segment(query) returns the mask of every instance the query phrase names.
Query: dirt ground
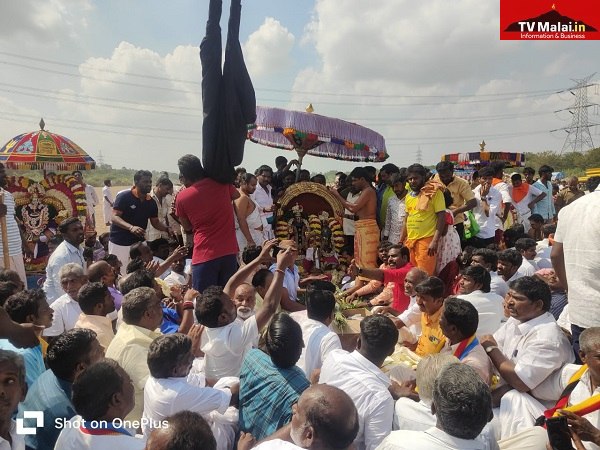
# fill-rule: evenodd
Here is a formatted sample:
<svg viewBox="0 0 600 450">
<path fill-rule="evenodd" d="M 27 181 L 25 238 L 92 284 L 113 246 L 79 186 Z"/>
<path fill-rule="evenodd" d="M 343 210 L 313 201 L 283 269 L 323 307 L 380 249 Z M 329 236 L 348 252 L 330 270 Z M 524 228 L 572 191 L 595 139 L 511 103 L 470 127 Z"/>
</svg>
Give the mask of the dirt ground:
<svg viewBox="0 0 600 450">
<path fill-rule="evenodd" d="M 96 229 L 98 235 L 110 230 L 105 224 L 103 212 L 103 202 L 102 187 L 95 187 L 96 194 L 99 200 L 99 204 L 95 206 Z M 132 186 L 112 186 L 111 191 L 113 195 L 113 201 L 119 191 L 126 189 L 130 189 Z"/>
</svg>

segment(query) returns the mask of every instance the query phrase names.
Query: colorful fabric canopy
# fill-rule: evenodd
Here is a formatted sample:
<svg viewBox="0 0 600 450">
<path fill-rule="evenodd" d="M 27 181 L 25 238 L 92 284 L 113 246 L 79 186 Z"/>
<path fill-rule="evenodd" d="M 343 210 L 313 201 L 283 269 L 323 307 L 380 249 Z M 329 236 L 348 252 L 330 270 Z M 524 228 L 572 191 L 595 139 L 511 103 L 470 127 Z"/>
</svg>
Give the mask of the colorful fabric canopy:
<svg viewBox="0 0 600 450">
<path fill-rule="evenodd" d="M 467 153 L 456 153 L 443 155 L 441 160 L 453 162 L 458 168 L 478 165 L 481 166 L 485 166 L 495 161 L 503 161 L 507 163 L 507 167 L 521 167 L 525 165 L 525 157 L 524 153 L 498 152 L 471 152 Z"/>
<path fill-rule="evenodd" d="M 0 149 L 0 160 L 7 168 L 14 169 L 57 171 L 80 170 L 95 169 L 95 162 L 83 149 L 66 137 L 43 130 L 43 119 L 40 123 L 41 129 L 37 131 L 20 134 L 9 141 Z"/>
<path fill-rule="evenodd" d="M 307 112 L 292 111 L 276 108 L 258 106 L 256 123 L 248 130 L 248 139 L 256 143 L 271 147 L 290 150 L 296 150 L 301 157 L 307 154 L 322 157 L 360 162 L 384 162 L 388 157 L 383 136 L 376 132 L 360 125 Z"/>
</svg>

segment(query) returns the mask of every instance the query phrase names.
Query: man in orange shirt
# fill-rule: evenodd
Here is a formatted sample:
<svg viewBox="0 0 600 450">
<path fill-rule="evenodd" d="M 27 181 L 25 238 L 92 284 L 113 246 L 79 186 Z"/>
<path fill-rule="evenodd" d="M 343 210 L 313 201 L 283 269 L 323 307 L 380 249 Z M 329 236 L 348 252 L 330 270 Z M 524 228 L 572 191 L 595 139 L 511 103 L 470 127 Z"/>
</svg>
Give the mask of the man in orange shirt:
<svg viewBox="0 0 600 450">
<path fill-rule="evenodd" d="M 405 198 L 407 217 L 401 239 L 409 249 L 411 254 L 411 264 L 422 269 L 431 275 L 435 273 L 437 247 L 445 225 L 445 202 L 443 194 L 444 185 L 434 180 L 427 181 L 427 171 L 421 164 L 413 164 L 407 168 L 407 180 L 411 190 Z"/>
</svg>

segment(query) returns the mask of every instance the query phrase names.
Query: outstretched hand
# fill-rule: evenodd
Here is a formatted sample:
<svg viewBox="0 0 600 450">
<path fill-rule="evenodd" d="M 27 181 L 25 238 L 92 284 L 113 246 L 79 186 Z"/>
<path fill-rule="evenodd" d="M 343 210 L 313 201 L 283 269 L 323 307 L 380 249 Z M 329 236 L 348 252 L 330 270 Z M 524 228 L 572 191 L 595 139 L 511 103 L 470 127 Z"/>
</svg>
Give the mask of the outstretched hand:
<svg viewBox="0 0 600 450">
<path fill-rule="evenodd" d="M 296 251 L 295 247 L 290 246 L 283 251 L 280 251 L 277 255 L 277 268 L 284 270 L 294 264 L 296 257 Z"/>
<path fill-rule="evenodd" d="M 258 258 L 260 262 L 265 263 L 270 263 L 272 260 L 271 253 L 272 249 L 276 247 L 279 243 L 278 239 L 271 239 L 264 242 L 262 248 L 261 252 Z"/>
</svg>

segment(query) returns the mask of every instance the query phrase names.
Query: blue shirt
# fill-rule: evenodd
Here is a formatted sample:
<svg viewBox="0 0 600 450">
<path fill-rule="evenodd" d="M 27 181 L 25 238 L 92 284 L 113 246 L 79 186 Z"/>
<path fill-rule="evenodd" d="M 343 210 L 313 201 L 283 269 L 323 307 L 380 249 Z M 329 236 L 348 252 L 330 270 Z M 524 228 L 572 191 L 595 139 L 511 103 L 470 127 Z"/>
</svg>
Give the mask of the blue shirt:
<svg viewBox="0 0 600 450">
<path fill-rule="evenodd" d="M 540 201 L 535 204 L 532 213 L 535 214 L 539 214 L 546 220 L 550 220 L 554 218 L 555 214 L 555 210 L 554 201 L 552 193 L 552 184 L 549 180 L 546 185 L 539 180 L 532 185 L 547 195 Z"/>
<path fill-rule="evenodd" d="M 41 344 L 31 348 L 16 348 L 6 339 L 0 339 L 0 349 L 9 350 L 22 355 L 25 364 L 26 374 L 26 382 L 29 389 L 39 376 L 46 371 L 46 369 L 43 358 Z"/>
<path fill-rule="evenodd" d="M 284 275 L 283 287 L 287 290 L 290 301 L 297 301 L 298 296 L 297 293 L 299 281 L 300 278 L 298 269 L 294 264 L 293 268 L 286 268 Z M 277 264 L 273 264 L 269 269 L 273 274 L 277 268 Z"/>
<path fill-rule="evenodd" d="M 143 200 L 134 195 L 132 190 L 119 192 L 116 197 L 113 208 L 122 213 L 120 217 L 126 222 L 132 225 L 146 229 L 149 219 L 158 217 L 158 208 L 156 202 L 148 195 Z M 110 228 L 110 241 L 121 246 L 130 246 L 137 242 L 143 241 L 145 237 L 139 237 L 133 234 L 130 231 L 117 226 L 113 221 Z"/>
<path fill-rule="evenodd" d="M 303 371 L 296 366 L 288 369 L 283 369 L 275 366 L 269 355 L 258 349 L 252 349 L 246 355 L 240 372 L 239 415 L 240 429 L 253 435 L 257 441 L 263 439 L 291 421 L 292 413 L 292 405 L 297 402 L 302 392 L 308 388 L 310 384 Z"/>
<path fill-rule="evenodd" d="M 37 428 L 36 435 L 27 435 L 25 439 L 27 447 L 38 450 L 53 450 L 61 430 L 56 424 L 56 419 L 63 419 L 68 420 L 77 415 L 71 401 L 71 395 L 72 383 L 58 378 L 54 374 L 51 370 L 46 370 L 35 382 L 28 392 L 25 401 L 19 405 L 18 417 L 22 418 L 24 411 L 44 411 L 44 420 L 43 427 Z M 24 419 L 24 427 L 35 427 L 35 419 Z"/>
</svg>

